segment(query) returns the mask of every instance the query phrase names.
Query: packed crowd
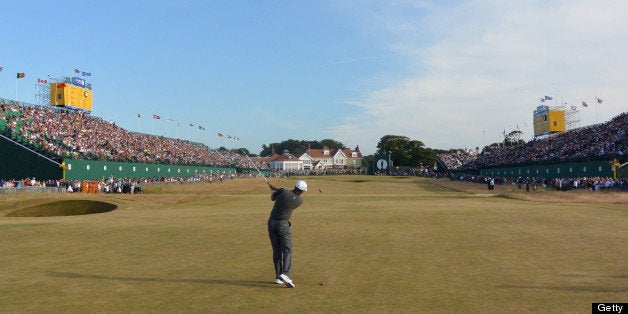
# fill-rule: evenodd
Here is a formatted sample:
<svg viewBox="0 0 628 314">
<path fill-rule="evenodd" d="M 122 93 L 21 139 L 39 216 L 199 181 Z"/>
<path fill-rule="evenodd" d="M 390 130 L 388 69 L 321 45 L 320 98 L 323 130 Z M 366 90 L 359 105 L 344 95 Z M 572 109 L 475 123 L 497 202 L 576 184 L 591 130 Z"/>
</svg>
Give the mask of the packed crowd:
<svg viewBox="0 0 628 314">
<path fill-rule="evenodd" d="M 591 177 L 569 178 L 559 178 L 549 179 L 533 177 L 520 177 L 516 178 L 496 177 L 491 177 L 479 175 L 463 175 L 459 177 L 450 176 L 450 180 L 456 180 L 479 183 L 485 184 L 489 187 L 491 181 L 498 185 L 510 185 L 517 186 L 519 190 L 525 189 L 527 192 L 534 191 L 538 189 L 563 191 L 583 189 L 594 191 L 621 191 L 628 192 L 628 179 L 615 179 L 608 177 Z"/>
<path fill-rule="evenodd" d="M 204 165 L 221 166 L 234 165 L 240 167 L 246 167 L 250 166 L 248 158 L 233 152 L 211 150 L 206 145 L 189 141 L 127 131 L 113 123 L 79 112 L 40 106 L 31 106 L 0 100 L 0 118 L 6 121 L 4 134 L 17 140 L 28 146 L 45 154 L 60 162 L 63 158 L 132 162 L 189 165 Z"/>
<path fill-rule="evenodd" d="M 108 178 L 96 181 L 72 180 L 52 180 L 42 181 L 35 178 L 29 178 L 17 180 L 4 180 L 0 179 L 0 194 L 17 192 L 21 191 L 28 192 L 39 190 L 48 192 L 67 193 L 136 193 L 142 193 L 142 185 L 150 184 L 171 183 L 183 184 L 186 183 L 198 183 L 203 182 L 208 183 L 221 182 L 238 178 L 255 178 L 254 174 L 246 174 L 224 173 L 199 174 L 189 177 L 177 177 L 145 178 L 130 179 L 126 178 Z"/>
<path fill-rule="evenodd" d="M 476 154 L 471 151 L 458 150 L 448 153 L 438 153 L 437 158 L 450 170 L 455 170 L 463 166 L 472 162 L 476 158 Z"/>
<path fill-rule="evenodd" d="M 628 153 L 628 111 L 615 117 L 608 122 L 575 129 L 541 138 L 536 138 L 520 146 L 493 147 L 490 151 L 476 156 L 472 153 L 461 151 L 453 153 L 443 153 L 436 156 L 449 170 L 462 169 L 476 169 L 480 167 L 523 164 L 537 162 L 574 160 L 602 156 L 611 158 L 620 157 Z"/>
<path fill-rule="evenodd" d="M 492 150 L 490 154 L 481 154 L 474 160 L 463 167 L 467 168 L 477 168 L 482 166 L 501 165 L 508 165 L 557 160 L 571 160 L 580 158 L 606 156 L 610 157 L 617 156 L 622 156 L 628 152 L 628 111 L 615 117 L 608 122 L 575 129 L 544 138 L 536 138 L 521 146 L 511 147 L 499 147 Z"/>
</svg>

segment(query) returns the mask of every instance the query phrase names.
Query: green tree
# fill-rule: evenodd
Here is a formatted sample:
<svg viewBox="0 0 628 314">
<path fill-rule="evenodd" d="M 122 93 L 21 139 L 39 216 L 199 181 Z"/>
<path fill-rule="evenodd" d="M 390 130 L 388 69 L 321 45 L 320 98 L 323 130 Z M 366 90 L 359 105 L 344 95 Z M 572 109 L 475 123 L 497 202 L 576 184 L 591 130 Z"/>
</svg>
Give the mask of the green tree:
<svg viewBox="0 0 628 314">
<path fill-rule="evenodd" d="M 414 141 L 410 141 L 409 148 L 409 156 L 410 154 L 409 166 L 417 166 L 430 167 L 434 165 L 436 161 L 436 154 L 432 149 L 423 147 L 425 146 L 423 142 L 416 140 L 412 140 Z"/>
<path fill-rule="evenodd" d="M 280 143 L 272 143 L 268 145 L 262 145 L 262 151 L 260 152 L 260 156 L 268 156 L 272 155 L 273 149 L 275 153 L 280 154 L 286 150 L 288 150 L 292 155 L 299 156 L 306 152 L 308 148 L 315 149 L 321 149 L 324 147 L 331 149 L 341 149 L 345 146 L 340 142 L 336 141 L 332 139 L 325 139 L 321 141 L 314 141 L 300 140 L 288 139 L 290 140 L 285 140 Z"/>
<path fill-rule="evenodd" d="M 404 166 L 417 167 L 422 165 L 426 167 L 434 165 L 436 159 L 434 151 L 423 146 L 425 146 L 423 142 L 418 140 L 412 140 L 406 136 L 396 135 L 386 135 L 381 138 L 377 145 L 378 153 L 389 152 L 391 153 L 391 160 L 395 166 Z"/>
<path fill-rule="evenodd" d="M 320 147 L 316 147 L 319 148 L 321 148 L 326 147 L 330 149 L 342 149 L 346 147 L 341 142 L 333 140 L 334 139 L 324 139 L 320 141 Z M 314 146 L 311 147 L 314 148 Z"/>
</svg>

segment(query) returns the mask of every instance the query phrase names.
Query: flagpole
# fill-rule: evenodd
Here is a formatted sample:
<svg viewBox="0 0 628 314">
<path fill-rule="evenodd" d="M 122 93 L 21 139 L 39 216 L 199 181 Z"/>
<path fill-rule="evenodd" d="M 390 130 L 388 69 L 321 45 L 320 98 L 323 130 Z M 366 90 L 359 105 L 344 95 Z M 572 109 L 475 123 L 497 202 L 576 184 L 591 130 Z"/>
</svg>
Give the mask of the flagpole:
<svg viewBox="0 0 628 314">
<path fill-rule="evenodd" d="M 596 113 L 595 118 L 595 122 L 597 125 L 598 121 L 598 114 L 597 110 L 598 108 L 599 100 L 596 96 L 596 109 L 595 113 Z"/>
<path fill-rule="evenodd" d="M 140 116 L 138 113 L 137 120 L 137 131 L 139 134 L 140 130 Z"/>
</svg>

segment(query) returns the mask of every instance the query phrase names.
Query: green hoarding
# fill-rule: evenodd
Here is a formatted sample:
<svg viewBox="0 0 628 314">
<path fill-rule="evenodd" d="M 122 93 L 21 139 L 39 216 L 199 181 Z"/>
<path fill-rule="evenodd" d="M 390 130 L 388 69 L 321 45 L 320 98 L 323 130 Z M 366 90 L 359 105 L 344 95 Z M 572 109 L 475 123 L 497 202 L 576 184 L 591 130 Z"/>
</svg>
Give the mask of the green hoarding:
<svg viewBox="0 0 628 314">
<path fill-rule="evenodd" d="M 187 166 L 181 165 L 153 164 L 116 162 L 102 161 L 65 159 L 65 179 L 70 180 L 99 180 L 110 177 L 121 178 L 151 178 L 174 177 L 191 177 L 200 174 L 227 173 L 226 174 L 236 173 L 236 167 Z"/>
<path fill-rule="evenodd" d="M 555 178 L 597 177 L 613 177 L 613 167 L 609 160 L 602 160 L 600 161 L 574 162 L 570 163 L 548 164 L 523 166 L 483 168 L 479 170 L 480 175 L 488 176 L 505 177 L 513 178 L 522 177 L 533 177 L 550 179 Z"/>
</svg>

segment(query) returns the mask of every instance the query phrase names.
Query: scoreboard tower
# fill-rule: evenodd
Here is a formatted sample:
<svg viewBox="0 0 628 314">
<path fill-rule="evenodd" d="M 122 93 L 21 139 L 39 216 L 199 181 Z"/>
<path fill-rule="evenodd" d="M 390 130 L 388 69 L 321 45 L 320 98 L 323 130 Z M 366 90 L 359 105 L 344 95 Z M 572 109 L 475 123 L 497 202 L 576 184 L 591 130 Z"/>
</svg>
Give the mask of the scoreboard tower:
<svg viewBox="0 0 628 314">
<path fill-rule="evenodd" d="M 92 103 L 93 97 L 92 95 L 91 84 L 87 84 L 83 78 L 75 77 L 65 77 L 62 81 L 50 83 L 50 106 L 64 107 L 89 113 L 92 111 Z"/>
<path fill-rule="evenodd" d="M 565 115 L 565 110 L 561 108 L 554 108 L 544 105 L 540 105 L 533 113 L 534 135 L 536 137 L 556 133 L 563 132 L 566 130 Z"/>
</svg>

